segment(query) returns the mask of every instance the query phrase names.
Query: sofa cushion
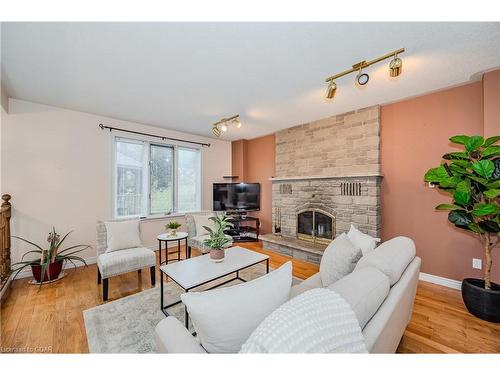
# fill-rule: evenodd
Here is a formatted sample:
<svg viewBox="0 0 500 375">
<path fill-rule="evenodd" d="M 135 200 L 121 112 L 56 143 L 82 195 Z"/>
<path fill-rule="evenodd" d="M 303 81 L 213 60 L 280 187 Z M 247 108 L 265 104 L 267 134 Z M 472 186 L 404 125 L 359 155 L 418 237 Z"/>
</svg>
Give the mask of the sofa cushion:
<svg viewBox="0 0 500 375">
<path fill-rule="evenodd" d="M 362 255 L 361 249 L 353 244 L 348 238 L 346 234 L 344 233 L 334 239 L 325 250 L 322 257 L 320 265 L 320 273 L 322 285 L 326 287 L 339 279 L 352 272 L 358 261 Z"/>
<path fill-rule="evenodd" d="M 119 250 L 142 246 L 140 235 L 139 220 L 127 220 L 125 221 L 109 221 L 105 222 L 107 241 L 107 247 L 106 252 L 111 252 Z"/>
<path fill-rule="evenodd" d="M 156 257 L 154 252 L 148 248 L 136 247 L 137 248 L 123 249 L 119 251 L 109 252 L 99 255 L 97 259 L 98 266 L 102 276 L 102 278 L 105 278 L 144 268 L 155 266 L 156 262 Z"/>
<path fill-rule="evenodd" d="M 356 266 L 356 270 L 367 267 L 372 267 L 376 268 L 385 274 L 389 279 L 391 287 L 396 283 L 397 283 L 409 263 L 415 258 L 416 252 L 414 243 L 410 238 L 399 236 L 385 242 L 380 245 L 374 250 L 361 259 Z"/>
<path fill-rule="evenodd" d="M 245 283 L 234 286 L 201 292 L 190 292 L 181 295 L 182 301 L 186 306 L 200 342 L 204 349 L 210 353 L 237 353 L 255 328 L 273 311 L 288 300 L 292 281 L 292 262 L 287 262 L 279 268 L 268 274 Z"/>
<path fill-rule="evenodd" d="M 363 256 L 367 255 L 370 252 L 375 248 L 380 239 L 371 236 L 360 231 L 351 223 L 350 229 L 347 235 L 350 241 L 355 245 L 361 248 Z"/>
<path fill-rule="evenodd" d="M 387 276 L 376 268 L 366 267 L 355 271 L 339 280 L 327 288 L 340 294 L 350 305 L 356 316 L 362 330 L 376 312 L 386 298 L 390 289 L 389 280 Z"/>
</svg>

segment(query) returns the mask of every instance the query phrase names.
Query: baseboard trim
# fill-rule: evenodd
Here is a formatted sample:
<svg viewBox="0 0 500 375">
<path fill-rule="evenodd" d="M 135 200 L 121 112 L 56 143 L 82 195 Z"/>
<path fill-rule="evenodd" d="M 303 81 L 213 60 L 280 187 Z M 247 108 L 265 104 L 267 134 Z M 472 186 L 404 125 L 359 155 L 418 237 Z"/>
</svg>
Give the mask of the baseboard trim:
<svg viewBox="0 0 500 375">
<path fill-rule="evenodd" d="M 27 278 L 32 277 L 32 273 L 30 268 L 26 268 L 26 269 L 20 272 L 15 278 L 16 280 L 19 279 Z M 85 258 L 86 263 L 89 264 L 95 264 L 97 260 L 97 256 L 95 256 L 91 257 Z M 74 268 L 73 264 L 69 263 L 70 262 L 65 262 L 63 269 L 72 269 Z M 77 268 L 83 267 L 84 265 L 80 263 L 79 262 Z M 12 281 L 14 278 L 14 273 L 11 277 Z"/>
<path fill-rule="evenodd" d="M 442 277 L 421 272 L 420 272 L 419 276 L 419 280 L 420 280 L 447 287 L 458 290 L 461 290 L 462 281 L 459 281 Z"/>
</svg>

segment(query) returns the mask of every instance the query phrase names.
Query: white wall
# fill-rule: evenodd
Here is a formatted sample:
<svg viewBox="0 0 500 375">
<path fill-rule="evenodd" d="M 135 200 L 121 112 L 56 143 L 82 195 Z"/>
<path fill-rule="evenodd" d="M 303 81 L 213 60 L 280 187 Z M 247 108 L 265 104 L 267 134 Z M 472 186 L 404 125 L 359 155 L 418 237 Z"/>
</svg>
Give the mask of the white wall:
<svg viewBox="0 0 500 375">
<path fill-rule="evenodd" d="M 211 209 L 212 182 L 221 182 L 223 175 L 231 174 L 231 142 L 207 138 L 140 124 L 123 121 L 85 113 L 61 109 L 9 98 L 9 112 L 4 118 L 1 138 L 3 191 L 12 195 L 13 216 L 12 225 L 12 234 L 24 237 L 38 243 L 44 243 L 48 232 L 54 224 L 59 233 L 75 230 L 67 244 L 86 243 L 94 247 L 82 255 L 89 260 L 95 257 L 95 221 L 112 218 L 112 136 L 117 135 L 128 136 L 124 133 L 104 131 L 97 127 L 99 123 L 128 129 L 195 141 L 211 143 L 211 147 L 203 147 L 202 156 L 203 180 L 203 209 Z M 157 246 L 156 236 L 170 219 L 143 221 L 142 230 L 146 246 Z M 13 240 L 12 261 L 17 262 L 28 248 L 17 240 Z"/>
</svg>

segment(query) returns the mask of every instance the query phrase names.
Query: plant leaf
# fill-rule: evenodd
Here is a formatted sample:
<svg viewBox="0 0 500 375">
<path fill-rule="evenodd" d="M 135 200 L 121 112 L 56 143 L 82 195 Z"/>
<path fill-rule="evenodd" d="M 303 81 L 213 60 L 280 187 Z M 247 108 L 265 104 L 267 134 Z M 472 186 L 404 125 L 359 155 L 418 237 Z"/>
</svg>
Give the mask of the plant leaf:
<svg viewBox="0 0 500 375">
<path fill-rule="evenodd" d="M 496 136 L 493 136 L 486 139 L 483 145 L 483 147 L 488 147 L 492 145 L 498 141 L 500 140 L 500 135 Z"/>
<path fill-rule="evenodd" d="M 428 170 L 424 177 L 425 182 L 428 182 L 439 183 L 444 180 L 450 177 L 450 176 L 443 165 L 439 166 L 439 167 Z"/>
<path fill-rule="evenodd" d="M 475 223 L 471 223 L 469 226 L 469 230 L 470 228 L 473 232 L 478 233 L 484 233 L 484 231 L 479 225 Z"/>
<path fill-rule="evenodd" d="M 448 153 L 442 156 L 443 159 L 448 160 L 455 160 L 468 159 L 468 154 L 465 152 L 450 152 L 452 153 Z"/>
<path fill-rule="evenodd" d="M 486 148 L 481 152 L 481 156 L 484 157 L 500 156 L 500 146 L 498 146 L 494 145 Z"/>
<path fill-rule="evenodd" d="M 459 204 L 463 205 L 467 205 L 469 203 L 470 199 L 470 184 L 468 180 L 465 180 L 460 182 L 457 186 L 453 196 L 454 196 L 454 200 Z"/>
<path fill-rule="evenodd" d="M 44 250 L 43 248 L 36 244 L 23 238 L 16 236 L 12 236 L 10 237 L 15 238 L 21 240 L 34 246 L 39 249 L 39 250 L 43 252 Z"/>
<path fill-rule="evenodd" d="M 498 233 L 500 232 L 500 228 L 499 224 L 493 221 L 489 220 L 485 220 L 480 222 L 479 223 L 480 228 L 488 232 L 494 233 Z"/>
<path fill-rule="evenodd" d="M 450 138 L 449 139 L 452 143 L 461 144 L 465 144 L 466 142 L 469 138 L 469 136 L 463 135 L 457 135 Z"/>
<path fill-rule="evenodd" d="M 499 207 L 494 204 L 484 203 L 479 203 L 475 205 L 473 210 L 472 213 L 475 216 L 482 216 L 494 214 L 499 212 Z"/>
<path fill-rule="evenodd" d="M 474 163 L 471 168 L 478 174 L 483 177 L 487 179 L 489 179 L 492 175 L 495 169 L 495 166 L 491 160 L 481 160 L 479 161 Z"/>
<path fill-rule="evenodd" d="M 500 189 L 492 189 L 485 191 L 484 194 L 487 198 L 493 199 L 499 196 L 500 196 Z"/>
<path fill-rule="evenodd" d="M 461 181 L 460 177 L 456 176 L 452 176 L 454 177 L 449 177 L 441 181 L 439 185 L 443 188 L 455 188 Z"/>
<path fill-rule="evenodd" d="M 457 206 L 459 205 L 449 204 L 441 204 L 435 207 L 436 210 L 463 210 L 463 207 Z"/>
<path fill-rule="evenodd" d="M 448 216 L 448 220 L 458 227 L 464 227 L 468 228 L 468 227 L 473 221 L 472 215 L 463 210 L 454 210 L 449 212 Z"/>
<path fill-rule="evenodd" d="M 484 141 L 484 138 L 481 136 L 471 136 L 466 140 L 464 144 L 468 152 L 471 152 L 476 150 L 483 145 Z"/>
</svg>

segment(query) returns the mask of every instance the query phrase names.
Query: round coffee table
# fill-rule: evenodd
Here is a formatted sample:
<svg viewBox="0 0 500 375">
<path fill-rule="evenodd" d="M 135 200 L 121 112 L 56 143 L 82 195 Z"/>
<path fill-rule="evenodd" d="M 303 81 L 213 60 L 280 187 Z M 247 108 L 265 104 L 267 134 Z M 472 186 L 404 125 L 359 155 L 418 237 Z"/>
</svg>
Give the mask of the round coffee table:
<svg viewBox="0 0 500 375">
<path fill-rule="evenodd" d="M 168 264 L 169 259 L 168 258 L 168 243 L 171 241 L 177 241 L 177 258 L 170 260 L 174 260 L 178 261 L 182 260 L 180 256 L 181 248 L 181 241 L 183 240 L 185 241 L 186 255 L 187 258 L 190 258 L 188 243 L 188 232 L 177 232 L 175 236 L 173 236 L 168 233 L 163 233 L 157 236 L 159 247 L 159 261 L 160 265 L 164 264 Z M 164 262 L 162 262 L 162 243 L 165 243 L 165 248 L 166 258 Z"/>
</svg>

